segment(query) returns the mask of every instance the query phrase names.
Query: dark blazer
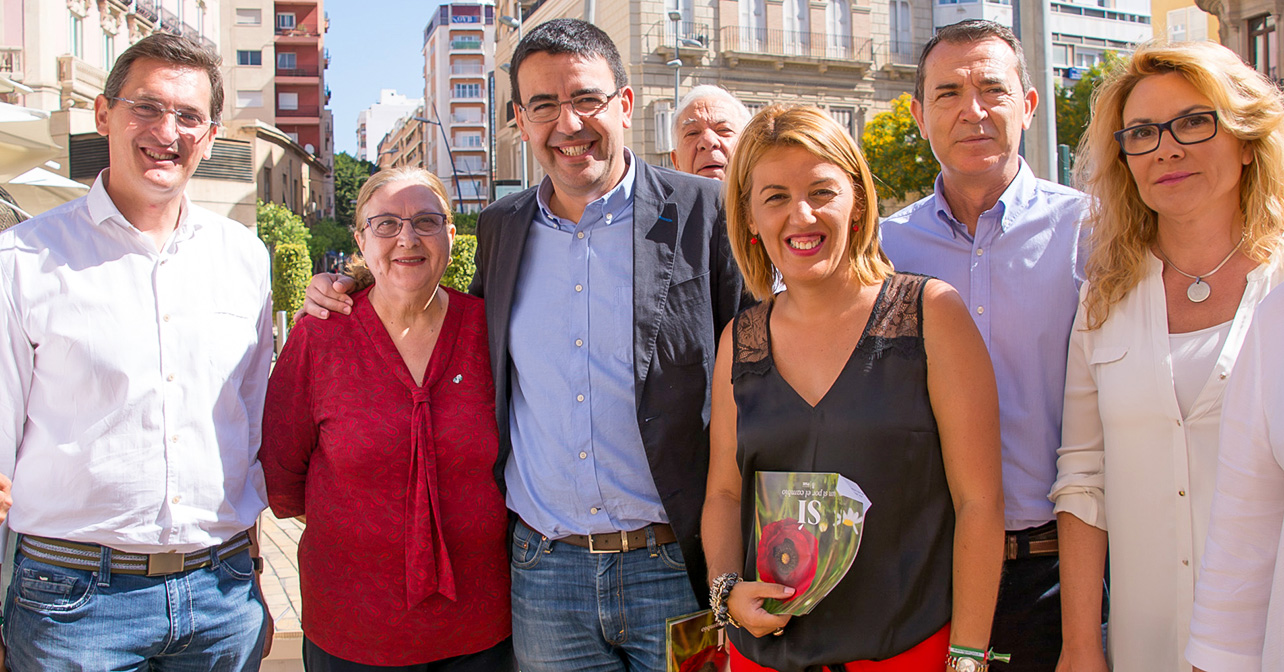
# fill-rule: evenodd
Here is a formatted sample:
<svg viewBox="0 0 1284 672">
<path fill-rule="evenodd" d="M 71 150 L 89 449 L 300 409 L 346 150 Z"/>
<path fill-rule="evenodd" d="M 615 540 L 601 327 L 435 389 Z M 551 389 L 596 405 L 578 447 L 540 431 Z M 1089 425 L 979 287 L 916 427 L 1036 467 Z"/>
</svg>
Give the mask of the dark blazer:
<svg viewBox="0 0 1284 672">
<path fill-rule="evenodd" d="M 656 487 L 680 544 L 694 591 L 701 604 L 707 600 L 707 579 L 699 532 L 709 458 L 710 390 L 716 343 L 723 327 L 737 314 L 743 300 L 743 283 L 727 241 L 720 182 L 651 166 L 635 158 L 637 165 L 634 199 L 633 349 L 637 420 Z M 485 299 L 500 441 L 495 477 L 504 490 L 503 470 L 512 449 L 509 421 L 510 385 L 509 326 L 518 269 L 537 207 L 536 186 L 498 201 L 484 210 L 478 220 L 476 268 L 470 292 Z"/>
</svg>

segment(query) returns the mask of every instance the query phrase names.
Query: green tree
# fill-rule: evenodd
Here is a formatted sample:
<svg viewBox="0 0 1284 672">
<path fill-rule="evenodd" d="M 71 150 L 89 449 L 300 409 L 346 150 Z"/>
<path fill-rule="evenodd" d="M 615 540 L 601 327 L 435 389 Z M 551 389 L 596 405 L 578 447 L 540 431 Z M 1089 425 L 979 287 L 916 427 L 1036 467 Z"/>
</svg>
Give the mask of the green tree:
<svg viewBox="0 0 1284 672">
<path fill-rule="evenodd" d="M 276 247 L 283 243 L 297 243 L 305 246 L 305 250 L 311 235 L 301 218 L 283 205 L 272 203 L 266 203 L 260 200 L 257 204 L 257 234 L 267 247 L 270 253 L 275 254 Z"/>
<path fill-rule="evenodd" d="M 905 93 L 892 101 L 892 110 L 874 116 L 866 126 L 861 138 L 864 153 L 874 177 L 876 191 L 880 199 L 903 201 L 909 196 L 923 194 L 932 189 L 934 180 L 940 169 L 928 142 L 921 136 L 910 112 L 911 94 Z"/>
<path fill-rule="evenodd" d="M 314 268 L 318 268 L 321 260 L 328 251 L 350 255 L 356 252 L 357 248 L 350 228 L 333 219 L 322 219 L 310 227 L 311 237 L 308 243 L 308 248 Z"/>
<path fill-rule="evenodd" d="M 294 315 L 303 304 L 306 287 L 311 277 L 312 266 L 306 245 L 299 242 L 279 242 L 273 255 L 272 282 L 273 303 L 275 311 L 285 311 L 291 327 Z"/>
<path fill-rule="evenodd" d="M 1064 87 L 1058 83 L 1055 89 L 1055 101 L 1057 132 L 1057 143 L 1069 146 L 1072 154 L 1077 150 L 1080 139 L 1086 130 L 1091 117 L 1092 95 L 1103 80 L 1105 76 L 1121 59 L 1115 52 L 1107 51 L 1104 56 L 1103 60 L 1090 68 L 1070 87 Z"/>
<path fill-rule="evenodd" d="M 475 235 L 478 217 L 478 213 L 468 213 L 455 211 L 453 214 L 453 221 L 456 227 L 457 235 Z"/>
<path fill-rule="evenodd" d="M 454 240 L 451 253 L 452 261 L 443 273 L 440 285 L 463 292 L 467 292 L 475 271 L 475 256 L 477 243 L 474 235 L 466 234 L 457 234 Z"/>
<path fill-rule="evenodd" d="M 334 164 L 335 199 L 335 213 L 337 221 L 345 226 L 353 226 L 354 216 L 355 201 L 361 188 L 369 177 L 375 170 L 375 165 L 368 161 L 359 160 L 345 152 L 341 152 L 335 155 Z"/>
</svg>

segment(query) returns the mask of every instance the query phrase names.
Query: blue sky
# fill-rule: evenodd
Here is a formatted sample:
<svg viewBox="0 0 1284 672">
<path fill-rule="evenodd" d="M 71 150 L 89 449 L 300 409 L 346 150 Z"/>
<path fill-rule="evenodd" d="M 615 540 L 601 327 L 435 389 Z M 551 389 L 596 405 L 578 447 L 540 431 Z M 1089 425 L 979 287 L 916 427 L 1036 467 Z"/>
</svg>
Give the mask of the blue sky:
<svg viewBox="0 0 1284 672">
<path fill-rule="evenodd" d="M 439 4 L 438 0 L 329 0 L 323 5 L 331 20 L 329 32 L 324 37 L 331 59 L 325 80 L 332 93 L 329 107 L 333 113 L 336 152 L 342 151 L 355 155 L 357 113 L 378 101 L 379 89 L 390 88 L 415 99 L 423 94 L 423 64 L 422 49 L 423 31 Z"/>
</svg>

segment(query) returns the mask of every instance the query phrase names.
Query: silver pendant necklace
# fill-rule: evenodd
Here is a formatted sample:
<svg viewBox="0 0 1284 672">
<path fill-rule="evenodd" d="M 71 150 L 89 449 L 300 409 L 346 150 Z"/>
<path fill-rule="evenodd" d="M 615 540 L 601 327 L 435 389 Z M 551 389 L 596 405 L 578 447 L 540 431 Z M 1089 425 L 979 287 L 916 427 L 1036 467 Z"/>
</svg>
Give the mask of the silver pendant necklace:
<svg viewBox="0 0 1284 672">
<path fill-rule="evenodd" d="M 1245 232 L 1238 243 L 1214 269 L 1200 276 L 1189 274 L 1175 266 L 1160 247 L 1156 243 L 1156 249 L 1168 265 L 1181 275 L 1194 280 L 1188 287 L 1186 293 L 1188 299 L 1194 303 L 1203 303 L 1211 294 L 1210 286 L 1203 279 L 1217 273 L 1239 249 L 1246 238 Z"/>
</svg>

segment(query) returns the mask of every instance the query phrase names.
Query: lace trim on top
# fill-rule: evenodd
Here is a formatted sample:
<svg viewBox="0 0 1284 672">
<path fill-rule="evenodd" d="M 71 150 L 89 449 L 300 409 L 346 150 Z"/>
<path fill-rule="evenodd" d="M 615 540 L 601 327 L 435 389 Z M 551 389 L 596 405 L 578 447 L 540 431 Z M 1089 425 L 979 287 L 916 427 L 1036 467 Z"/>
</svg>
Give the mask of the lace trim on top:
<svg viewBox="0 0 1284 672">
<path fill-rule="evenodd" d="M 884 281 L 864 331 L 857 344 L 853 359 L 865 360 L 866 367 L 889 351 L 906 359 L 920 356 L 923 351 L 922 340 L 922 291 L 929 277 L 915 274 L 895 273 Z M 769 320 L 771 304 L 756 304 L 736 316 L 733 332 L 734 355 L 732 375 L 733 381 L 746 373 L 765 375 L 773 366 L 770 350 Z"/>
</svg>

